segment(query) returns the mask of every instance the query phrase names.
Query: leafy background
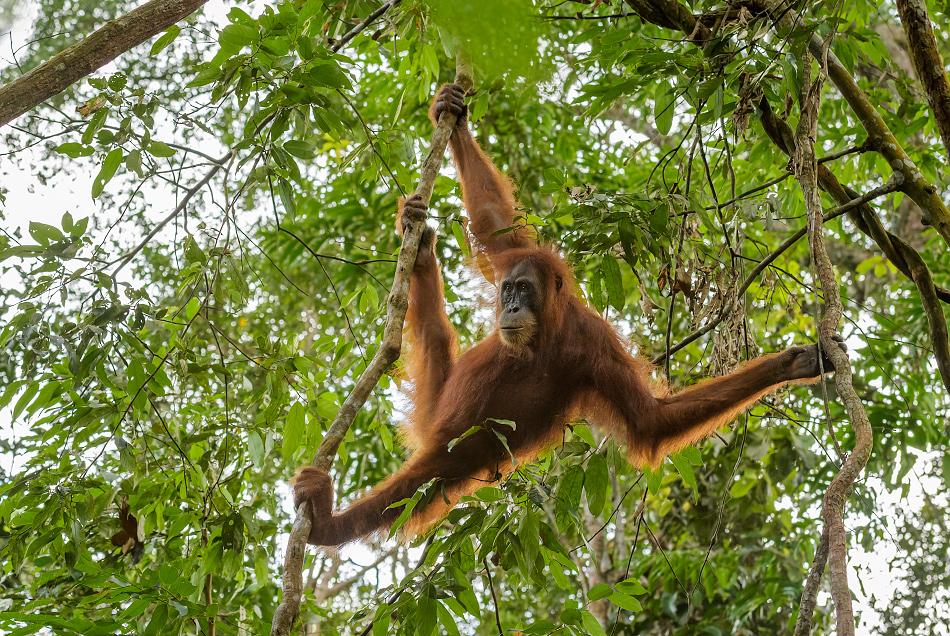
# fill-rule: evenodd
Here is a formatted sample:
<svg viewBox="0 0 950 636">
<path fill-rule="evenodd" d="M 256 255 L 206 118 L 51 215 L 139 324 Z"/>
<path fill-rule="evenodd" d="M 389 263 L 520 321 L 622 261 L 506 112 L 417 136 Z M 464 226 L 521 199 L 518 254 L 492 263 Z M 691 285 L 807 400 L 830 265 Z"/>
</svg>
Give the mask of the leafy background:
<svg viewBox="0 0 950 636">
<path fill-rule="evenodd" d="M 783 254 L 732 306 L 738 287 L 758 261 L 804 223 L 804 204 L 785 157 L 764 134 L 752 95 L 760 94 L 795 127 L 801 43 L 752 14 L 721 24 L 721 49 L 703 50 L 643 21 L 621 3 L 403 1 L 335 53 L 334 45 L 379 3 L 378 2 L 216 3 L 3 129 L 0 325 L 0 629 L 12 634 L 209 633 L 266 632 L 278 599 L 284 536 L 292 520 L 286 481 L 296 466 L 309 461 L 344 396 L 377 348 L 398 244 L 392 225 L 398 196 L 412 191 L 431 129 L 425 112 L 438 85 L 454 77 L 453 42 L 470 39 L 477 71 L 471 123 L 481 143 L 515 181 L 526 218 L 565 249 L 586 300 L 614 322 L 642 356 L 657 356 L 723 311 L 723 323 L 658 367 L 678 388 L 732 370 L 746 358 L 815 340 L 816 291 L 805 241 Z M 399 633 L 494 634 L 501 628 L 536 633 L 739 634 L 790 633 L 820 530 L 820 501 L 839 462 L 831 436 L 847 451 L 853 436 L 832 384 L 778 392 L 714 437 L 646 475 L 626 464 L 622 449 L 579 421 L 571 424 L 562 444 L 457 509 L 433 536 L 408 545 L 389 539 L 309 558 L 303 630 L 313 633 Z M 852 497 L 847 522 L 853 548 L 875 556 L 874 571 L 892 569 L 891 590 L 863 589 L 864 570 L 851 582 L 877 634 L 944 634 L 948 611 L 947 420 L 950 404 L 930 357 L 927 327 L 915 290 L 843 216 L 828 224 L 827 237 L 844 299 L 854 381 L 874 425 L 874 453 Z M 924 174 L 947 197 L 947 160 L 909 66 L 893 4 L 859 2 L 799 7 L 857 79 Z M 337 500 L 346 502 L 394 471 L 405 458 L 394 430 L 406 405 L 397 364 L 359 414 L 333 466 Z M 457 183 L 449 166 L 438 181 L 431 211 L 448 283 L 449 312 L 464 348 L 490 330 L 489 287 L 467 257 Z M 3 6 L 1 17 L 33 15 L 31 40 L 15 56 L 28 69 L 132 7 L 127 3 L 74 0 Z M 920 250 L 939 284 L 948 285 L 948 252 L 910 200 L 898 194 L 874 202 L 887 227 Z M 817 151 L 827 156 L 862 145 L 864 131 L 834 89 L 824 90 Z M 841 180 L 862 193 L 882 183 L 890 168 L 874 153 L 853 152 L 829 164 Z M 138 520 L 139 561 L 111 545 L 124 501 Z M 948 58 L 947 5 L 928 2 L 939 44 Z M 834 618 L 823 594 L 815 627 L 829 632 Z M 699 0 L 691 10 L 708 13 L 719 5 Z M 20 73 L 8 56 L 3 83 Z M 172 220 L 146 242 L 147 234 L 169 215 Z"/>
</svg>

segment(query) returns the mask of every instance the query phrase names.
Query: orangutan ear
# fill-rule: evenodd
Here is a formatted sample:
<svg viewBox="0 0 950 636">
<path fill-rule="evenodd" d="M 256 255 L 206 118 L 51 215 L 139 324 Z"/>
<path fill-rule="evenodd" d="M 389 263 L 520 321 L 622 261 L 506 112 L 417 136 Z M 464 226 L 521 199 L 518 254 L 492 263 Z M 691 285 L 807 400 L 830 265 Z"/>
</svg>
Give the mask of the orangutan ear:
<svg viewBox="0 0 950 636">
<path fill-rule="evenodd" d="M 562 276 L 558 275 L 555 278 L 555 287 L 557 292 L 558 292 L 562 289 L 563 281 Z"/>
</svg>

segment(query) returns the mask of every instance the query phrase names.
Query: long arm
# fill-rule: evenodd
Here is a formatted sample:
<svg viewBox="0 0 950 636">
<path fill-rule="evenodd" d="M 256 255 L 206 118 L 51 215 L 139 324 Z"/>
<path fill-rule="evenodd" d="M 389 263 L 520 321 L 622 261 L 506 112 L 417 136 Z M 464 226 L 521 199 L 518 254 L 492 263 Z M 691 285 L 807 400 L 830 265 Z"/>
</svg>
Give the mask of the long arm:
<svg viewBox="0 0 950 636">
<path fill-rule="evenodd" d="M 411 418 L 414 426 L 426 426 L 431 419 L 431 412 L 439 397 L 453 365 L 457 351 L 456 334 L 446 314 L 442 276 L 435 253 L 435 233 L 430 227 L 424 232 L 410 283 L 409 306 L 406 317 L 410 345 L 408 359 L 409 376 L 413 384 L 412 395 L 415 407 Z M 399 226 L 400 233 L 406 222 L 424 222 L 426 207 L 414 196 L 400 203 Z"/>
<path fill-rule="evenodd" d="M 608 413 L 608 419 L 615 419 L 617 427 L 624 429 L 632 460 L 637 465 L 656 465 L 667 455 L 708 436 L 767 394 L 785 384 L 812 380 L 819 375 L 818 349 L 816 345 L 794 347 L 779 353 L 760 357 L 750 361 L 734 373 L 702 382 L 677 394 L 658 396 L 648 388 L 646 376 L 650 366 L 627 353 L 610 327 L 602 322 L 597 336 L 608 353 L 600 359 L 590 373 L 593 389 Z M 826 371 L 834 370 L 826 356 L 823 364 Z"/>
<path fill-rule="evenodd" d="M 464 100 L 464 90 L 449 83 L 441 88 L 430 110 L 430 116 L 435 124 L 442 112 L 449 111 L 458 116 L 457 126 L 450 140 L 451 149 L 457 167 L 462 188 L 463 201 L 469 216 L 469 230 L 478 242 L 478 247 L 490 255 L 510 249 L 536 245 L 531 230 L 523 226 L 504 232 L 515 225 L 516 203 L 510 182 L 498 169 L 480 147 L 469 131 Z"/>
</svg>

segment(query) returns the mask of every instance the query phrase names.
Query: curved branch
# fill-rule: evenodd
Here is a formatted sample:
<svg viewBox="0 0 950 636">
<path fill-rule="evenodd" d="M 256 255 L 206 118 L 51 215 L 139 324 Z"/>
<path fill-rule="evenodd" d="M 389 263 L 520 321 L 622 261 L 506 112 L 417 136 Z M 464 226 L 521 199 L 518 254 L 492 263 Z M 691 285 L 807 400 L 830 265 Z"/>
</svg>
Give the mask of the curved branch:
<svg viewBox="0 0 950 636">
<path fill-rule="evenodd" d="M 388 314 L 382 342 L 374 357 L 362 374 L 345 400 L 319 446 L 312 465 L 328 472 L 345 435 L 356 416 L 383 374 L 400 357 L 403 325 L 408 307 L 409 285 L 425 222 L 405 225 L 402 247 L 399 253 L 392 287 L 388 302 Z M 302 566 L 311 525 L 309 504 L 305 501 L 299 508 L 286 546 L 282 582 L 283 598 L 273 617 L 271 636 L 285 636 L 289 634 L 299 614 L 303 590 Z M 456 123 L 456 118 L 448 113 L 442 115 L 421 168 L 420 181 L 415 193 L 420 195 L 425 203 L 429 202 L 448 142 Z M 459 56 L 455 83 L 469 90 L 473 85 L 472 71 L 468 62 Z"/>
<path fill-rule="evenodd" d="M 817 605 L 817 595 L 819 587 L 828 559 L 828 533 L 826 527 L 822 532 L 812 565 L 807 577 L 799 608 L 799 612 L 795 627 L 794 636 L 810 636 L 814 612 Z"/>
<path fill-rule="evenodd" d="M 866 234 L 876 242 L 890 262 L 909 279 L 914 280 L 903 250 L 898 250 L 894 245 L 900 238 L 886 230 L 874 210 L 866 203 L 849 213 L 849 217 L 859 230 Z M 784 140 L 792 135 L 789 124 L 774 114 L 768 102 L 763 98 L 759 103 L 762 113 L 760 120 L 768 136 L 784 153 L 791 155 L 792 150 L 788 148 Z M 847 204 L 858 196 L 857 192 L 839 182 L 835 174 L 823 165 L 819 165 L 817 171 L 819 186 L 841 205 Z M 950 290 L 934 285 L 934 292 L 941 301 L 950 304 Z"/>
<path fill-rule="evenodd" d="M 938 195 L 937 190 L 923 175 L 900 145 L 864 91 L 856 84 L 855 80 L 817 34 L 811 33 L 808 45 L 810 53 L 817 59 L 868 133 L 867 144 L 885 158 L 893 171 L 902 178 L 901 188 L 922 210 L 925 223 L 934 227 L 944 240 L 950 245 L 950 212 Z M 710 32 L 692 13 L 687 6 L 675 0 L 626 0 L 627 4 L 645 21 L 665 28 L 678 29 L 697 45 L 709 40 Z M 766 0 L 753 0 L 782 28 L 801 28 L 801 17 L 782 0 L 773 4 Z"/>
<path fill-rule="evenodd" d="M 851 366 L 847 355 L 835 341 L 843 311 L 838 285 L 822 236 L 823 224 L 814 145 L 817 134 L 817 118 L 821 85 L 821 80 L 815 82 L 801 99 L 801 117 L 796 134 L 796 150 L 793 156 L 793 167 L 803 192 L 808 220 L 809 245 L 817 272 L 824 303 L 824 314 L 818 328 L 820 348 L 832 363 L 838 396 L 843 401 L 854 431 L 855 447 L 831 482 L 823 499 L 822 513 L 827 541 L 830 586 L 836 612 L 836 632 L 838 636 L 853 636 L 855 632 L 854 614 L 848 581 L 847 536 L 842 514 L 854 483 L 866 464 L 872 449 L 873 437 L 870 422 L 860 399 L 853 387 Z M 816 554 L 815 567 L 819 564 L 821 554 Z M 799 619 L 810 621 L 810 617 L 800 615 Z M 823 542 L 819 541 L 819 552 Z"/>
<path fill-rule="evenodd" d="M 910 265 L 913 280 L 918 287 L 923 308 L 928 320 L 934 355 L 943 382 L 946 389 L 950 394 L 950 339 L 946 317 L 935 293 L 932 277 L 929 269 L 918 252 L 905 242 L 899 238 L 894 242 Z"/>
</svg>

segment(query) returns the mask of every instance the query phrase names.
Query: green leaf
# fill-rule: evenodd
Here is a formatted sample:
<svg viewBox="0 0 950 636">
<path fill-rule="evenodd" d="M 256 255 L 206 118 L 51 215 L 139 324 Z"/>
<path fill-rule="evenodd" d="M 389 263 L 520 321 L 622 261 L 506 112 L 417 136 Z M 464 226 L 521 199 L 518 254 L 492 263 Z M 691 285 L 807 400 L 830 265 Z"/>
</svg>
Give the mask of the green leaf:
<svg viewBox="0 0 950 636">
<path fill-rule="evenodd" d="M 432 77 L 439 77 L 439 64 L 437 55 L 434 47 L 427 43 L 423 43 L 422 50 L 423 63 L 426 69 L 428 70 Z"/>
<path fill-rule="evenodd" d="M 562 476 L 558 486 L 557 493 L 557 497 L 575 509 L 579 506 L 584 480 L 584 473 L 580 466 L 573 466 Z"/>
<path fill-rule="evenodd" d="M 592 636 L 606 636 L 606 633 L 603 628 L 594 616 L 589 611 L 585 610 L 582 613 L 582 624 L 585 630 Z"/>
<path fill-rule="evenodd" d="M 636 231 L 632 222 L 628 219 L 624 219 L 618 225 L 618 231 L 622 248 L 624 253 L 624 258 L 633 270 L 637 262 L 638 258 L 638 253 L 636 249 L 637 242 Z"/>
<path fill-rule="evenodd" d="M 463 227 L 459 221 L 455 220 L 451 225 L 452 231 L 458 245 L 466 257 L 470 256 L 469 244 L 465 237 Z"/>
<path fill-rule="evenodd" d="M 278 180 L 278 193 L 284 208 L 291 220 L 295 219 L 296 211 L 296 202 L 293 188 L 289 181 L 282 178 Z"/>
<path fill-rule="evenodd" d="M 13 395 L 22 387 L 23 381 L 15 381 L 8 384 L 8 385 L 0 396 L 0 409 L 6 407 L 12 399 Z"/>
<path fill-rule="evenodd" d="M 200 308 L 201 304 L 200 300 L 197 298 L 191 298 L 186 305 L 185 309 L 186 319 L 190 321 L 194 318 Z"/>
<path fill-rule="evenodd" d="M 470 105 L 470 113 L 469 117 L 471 121 L 478 122 L 487 114 L 489 103 L 487 96 L 483 94 L 484 95 L 479 96 L 474 105 Z"/>
<path fill-rule="evenodd" d="M 648 489 L 650 493 L 656 495 L 661 484 L 665 468 L 663 463 L 654 470 L 647 466 L 644 466 L 642 470 L 647 478 Z"/>
<path fill-rule="evenodd" d="M 439 603 L 435 597 L 436 593 L 434 587 L 431 583 L 426 583 L 418 600 L 416 616 L 416 629 L 415 633 L 421 636 L 430 636 L 434 631 L 437 623 Z"/>
<path fill-rule="evenodd" d="M 114 148 L 107 156 L 99 172 L 94 181 L 92 188 L 92 197 L 97 198 L 102 192 L 105 186 L 114 176 L 123 159 L 123 153 L 121 148 Z"/>
<path fill-rule="evenodd" d="M 307 74 L 307 78 L 317 87 L 327 87 L 339 89 L 349 89 L 351 85 L 349 80 L 345 74 L 336 62 L 325 60 L 313 66 Z"/>
<path fill-rule="evenodd" d="M 449 441 L 447 445 L 447 451 L 451 452 L 454 447 L 460 442 L 466 438 L 484 429 L 481 425 L 474 425 L 467 430 L 460 436 Z"/>
<path fill-rule="evenodd" d="M 555 518 L 559 531 L 565 532 L 578 517 L 578 508 L 583 486 L 584 473 L 580 466 L 573 466 L 559 479 L 555 503 Z"/>
<path fill-rule="evenodd" d="M 264 445 L 259 433 L 256 431 L 251 431 L 248 437 L 248 453 L 255 468 L 259 469 L 263 466 L 263 462 L 265 454 L 264 449 Z"/>
<path fill-rule="evenodd" d="M 299 401 L 295 401 L 291 407 L 286 418 L 283 433 L 283 440 L 282 453 L 285 459 L 289 460 L 298 449 L 305 433 L 305 408 L 301 405 Z"/>
<path fill-rule="evenodd" d="M 497 430 L 493 429 L 492 432 L 499 440 L 501 442 L 509 456 L 511 462 L 513 466 L 517 466 L 518 462 L 517 460 L 511 451 L 506 436 Z"/>
<path fill-rule="evenodd" d="M 674 106 L 675 102 L 674 87 L 668 83 L 664 83 L 659 86 L 656 94 L 655 101 L 654 115 L 656 128 L 661 135 L 667 135 L 670 131 L 675 111 Z"/>
<path fill-rule="evenodd" d="M 143 636 L 155 636 L 162 629 L 167 627 L 168 619 L 168 606 L 163 603 L 158 603 L 153 610 L 152 615 L 143 633 Z"/>
<path fill-rule="evenodd" d="M 630 578 L 618 583 L 614 586 L 617 591 L 627 595 L 634 595 L 645 594 L 648 590 L 634 578 Z"/>
<path fill-rule="evenodd" d="M 295 47 L 300 56 L 304 60 L 312 60 L 314 53 L 314 39 L 301 34 L 295 41 Z"/>
<path fill-rule="evenodd" d="M 687 460 L 679 453 L 675 453 L 669 457 L 685 483 L 695 491 L 697 488 L 697 484 L 693 468 Z"/>
<path fill-rule="evenodd" d="M 192 236 L 188 236 L 185 242 L 185 259 L 189 265 L 196 264 L 205 265 L 208 259 L 205 253 Z"/>
<path fill-rule="evenodd" d="M 284 143 L 283 147 L 287 152 L 295 157 L 306 160 L 312 160 L 316 154 L 316 149 L 313 143 L 300 140 L 291 140 Z"/>
<path fill-rule="evenodd" d="M 584 487 L 587 497 L 588 507 L 590 514 L 596 516 L 600 515 L 603 510 L 605 504 L 608 480 L 608 468 L 605 456 L 599 453 L 594 453 L 588 462 L 584 483 Z"/>
<path fill-rule="evenodd" d="M 460 632 L 454 618 L 446 606 L 441 603 L 438 603 L 438 613 L 439 623 L 445 628 L 445 632 L 450 636 L 460 636 Z"/>
<path fill-rule="evenodd" d="M 611 255 L 607 253 L 602 260 L 602 271 L 608 297 L 608 303 L 619 312 L 623 311 L 625 298 L 620 269 L 616 259 Z"/>
<path fill-rule="evenodd" d="M 588 425 L 578 424 L 572 427 L 572 432 L 586 443 L 591 448 L 595 448 L 597 444 L 592 432 Z"/>
<path fill-rule="evenodd" d="M 690 445 L 677 452 L 694 466 L 699 466 L 703 465 L 701 450 L 697 446 Z"/>
<path fill-rule="evenodd" d="M 700 83 L 697 89 L 697 96 L 702 100 L 706 100 L 722 85 L 725 80 L 725 75 L 718 75 Z"/>
<path fill-rule="evenodd" d="M 628 611 L 635 612 L 642 611 L 642 606 L 638 600 L 626 594 L 615 592 L 608 597 L 611 602 L 619 607 Z"/>
<path fill-rule="evenodd" d="M 745 475 L 734 484 L 730 489 L 730 495 L 734 498 L 740 498 L 744 496 L 757 484 L 757 480 L 753 476 Z"/>
<path fill-rule="evenodd" d="M 29 225 L 29 231 L 32 237 L 38 242 L 45 246 L 49 245 L 53 242 L 63 241 L 65 238 L 62 232 L 57 228 L 41 222 L 31 221 Z"/>
<path fill-rule="evenodd" d="M 150 50 L 149 55 L 154 56 L 166 48 L 177 38 L 181 31 L 180 27 L 173 25 L 165 30 L 163 34 L 155 41 Z"/>
<path fill-rule="evenodd" d="M 288 39 L 281 37 L 267 37 L 262 43 L 262 49 L 271 55 L 278 57 L 286 56 L 289 52 L 292 45 Z"/>
<path fill-rule="evenodd" d="M 603 284 L 601 270 L 599 268 L 592 273 L 588 292 L 592 303 L 599 313 L 604 312 L 605 306 L 603 299 Z"/>
<path fill-rule="evenodd" d="M 389 626 L 391 621 L 392 609 L 390 605 L 383 603 L 377 607 L 373 621 L 373 636 L 386 636 L 389 631 Z"/>
<path fill-rule="evenodd" d="M 92 116 L 82 136 L 82 143 L 86 145 L 90 144 L 94 138 L 96 134 L 104 124 L 110 109 L 106 107 L 95 112 Z"/>
<path fill-rule="evenodd" d="M 136 173 L 141 177 L 144 177 L 144 173 L 142 169 L 142 159 L 140 150 L 132 150 L 125 158 L 126 169 Z"/>
<path fill-rule="evenodd" d="M 77 158 L 81 156 L 91 156 L 95 151 L 93 146 L 72 142 L 59 145 L 55 148 L 55 152 L 69 156 L 71 158 Z"/>
<path fill-rule="evenodd" d="M 541 619 L 534 622 L 524 629 L 522 633 L 527 634 L 547 635 L 553 632 L 557 626 L 549 620 L 545 619 Z"/>
<path fill-rule="evenodd" d="M 604 583 L 593 586 L 588 592 L 587 597 L 589 601 L 596 601 L 607 597 L 614 593 L 613 588 L 609 585 Z"/>
<path fill-rule="evenodd" d="M 150 144 L 148 148 L 148 152 L 155 157 L 168 157 L 173 156 L 177 151 L 161 141 L 157 141 Z"/>
<path fill-rule="evenodd" d="M 222 49 L 231 53 L 235 53 L 244 47 L 252 44 L 258 41 L 258 29 L 245 24 L 231 24 L 222 29 L 219 34 L 218 39 Z"/>
<path fill-rule="evenodd" d="M 221 74 L 221 66 L 212 62 L 199 66 L 199 71 L 187 86 L 190 87 L 198 87 L 206 85 L 216 81 Z"/>
<path fill-rule="evenodd" d="M 312 102 L 310 93 L 305 89 L 299 86 L 286 84 L 280 87 L 279 91 L 293 102 L 299 104 L 308 104 Z M 275 128 L 277 128 L 278 119 L 275 117 Z M 275 135 L 276 137 L 280 135 Z"/>
<path fill-rule="evenodd" d="M 657 206 L 651 215 L 650 220 L 651 231 L 653 232 L 654 236 L 661 236 L 665 234 L 669 219 L 669 207 L 666 204 Z"/>
<path fill-rule="evenodd" d="M 410 499 L 404 499 L 391 504 L 387 509 L 395 509 L 401 507 L 403 508 L 399 516 L 390 529 L 389 538 L 392 538 L 396 533 L 405 523 L 409 518 L 424 493 L 424 489 L 418 489 Z"/>
<path fill-rule="evenodd" d="M 16 421 L 19 416 L 32 400 L 35 396 L 40 386 L 39 382 L 31 382 L 27 387 L 23 394 L 20 396 L 15 404 L 11 420 Z"/>
<path fill-rule="evenodd" d="M 472 494 L 482 501 L 491 502 L 500 501 L 506 498 L 503 491 L 497 488 L 487 486 L 478 489 Z"/>
</svg>

